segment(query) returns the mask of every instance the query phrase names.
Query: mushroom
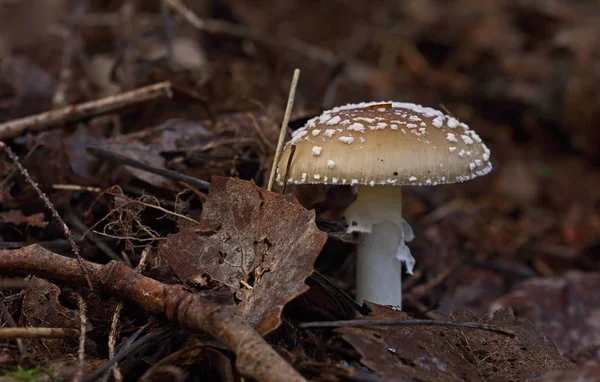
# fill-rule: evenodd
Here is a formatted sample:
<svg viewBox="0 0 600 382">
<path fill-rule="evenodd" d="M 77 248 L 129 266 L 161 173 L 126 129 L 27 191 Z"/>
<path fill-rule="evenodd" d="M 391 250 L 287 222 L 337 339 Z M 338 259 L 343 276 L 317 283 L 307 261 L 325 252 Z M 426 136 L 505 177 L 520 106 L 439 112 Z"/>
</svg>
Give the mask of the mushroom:
<svg viewBox="0 0 600 382">
<path fill-rule="evenodd" d="M 359 304 L 364 300 L 400 308 L 402 297 L 402 271 L 401 262 L 405 262 L 407 272 L 411 275 L 415 262 L 406 243 L 415 237 L 409 224 L 402 217 L 402 186 L 425 186 L 466 181 L 491 172 L 490 152 L 478 135 L 465 124 L 437 110 L 410 103 L 384 102 L 372 102 L 346 105 L 329 110 L 308 121 L 305 126 L 293 132 L 291 140 L 286 144 L 277 168 L 277 182 L 282 185 L 286 176 L 286 182 L 297 184 L 357 185 L 357 197 L 344 213 L 349 232 L 365 233 L 365 237 L 357 250 L 356 300 Z M 292 144 L 297 148 L 289 161 Z"/>
</svg>

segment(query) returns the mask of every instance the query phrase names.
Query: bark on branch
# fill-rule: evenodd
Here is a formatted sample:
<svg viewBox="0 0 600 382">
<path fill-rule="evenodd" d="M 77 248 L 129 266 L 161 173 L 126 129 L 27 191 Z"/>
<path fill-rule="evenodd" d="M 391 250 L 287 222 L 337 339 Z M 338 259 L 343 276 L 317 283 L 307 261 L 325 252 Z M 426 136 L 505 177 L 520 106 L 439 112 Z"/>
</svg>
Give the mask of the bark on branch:
<svg viewBox="0 0 600 382">
<path fill-rule="evenodd" d="M 175 321 L 182 327 L 194 332 L 205 332 L 227 345 L 237 356 L 236 365 L 241 375 L 261 381 L 306 381 L 303 377 L 276 352 L 239 314 L 230 297 L 217 292 L 191 293 L 180 285 L 168 285 L 139 274 L 122 263 L 112 261 L 106 265 L 102 265 L 86 262 L 86 268 L 103 289 L 111 294 L 135 303 L 149 312 L 165 315 L 169 320 Z M 31 273 L 58 281 L 84 285 L 86 281 L 75 259 L 71 259 L 51 252 L 37 244 L 20 249 L 12 250 L 0 250 L 0 272 L 27 274 Z"/>
</svg>

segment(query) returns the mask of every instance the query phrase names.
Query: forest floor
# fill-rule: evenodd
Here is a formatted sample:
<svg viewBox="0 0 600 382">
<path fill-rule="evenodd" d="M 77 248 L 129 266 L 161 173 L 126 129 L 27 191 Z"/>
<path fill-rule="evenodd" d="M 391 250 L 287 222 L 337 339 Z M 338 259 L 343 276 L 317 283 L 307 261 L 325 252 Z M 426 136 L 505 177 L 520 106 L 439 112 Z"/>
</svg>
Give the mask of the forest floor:
<svg viewBox="0 0 600 382">
<path fill-rule="evenodd" d="M 600 115 L 600 4 L 596 1 L 409 0 L 405 1 L 127 0 L 0 0 L 0 280 L 0 380 L 127 380 L 400 381 L 600 380 L 600 138 L 597 120 Z M 295 68 L 301 70 L 287 135 L 326 109 L 352 102 L 395 100 L 440 108 L 470 125 L 491 149 L 492 173 L 468 182 L 430 187 L 405 187 L 402 211 L 417 236 L 410 246 L 417 263 L 414 275 L 405 277 L 403 312 L 367 302 L 362 307 L 353 302 L 357 238 L 346 234 L 341 216 L 353 197 L 351 187 L 298 187 L 266 189 Z"/>
</svg>

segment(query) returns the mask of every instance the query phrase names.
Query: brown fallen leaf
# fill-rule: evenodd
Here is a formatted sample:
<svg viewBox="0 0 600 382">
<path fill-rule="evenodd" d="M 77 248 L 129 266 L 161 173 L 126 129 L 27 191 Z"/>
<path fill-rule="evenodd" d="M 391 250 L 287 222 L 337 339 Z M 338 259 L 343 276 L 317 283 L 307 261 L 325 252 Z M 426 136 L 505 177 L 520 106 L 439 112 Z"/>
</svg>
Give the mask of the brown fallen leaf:
<svg viewBox="0 0 600 382">
<path fill-rule="evenodd" d="M 0 222 L 13 224 L 18 225 L 24 224 L 31 227 L 45 228 L 48 224 L 48 222 L 44 220 L 44 213 L 37 213 L 30 215 L 24 215 L 22 211 L 18 210 L 10 210 L 5 212 L 0 212 Z"/>
<path fill-rule="evenodd" d="M 208 277 L 230 287 L 240 301 L 239 308 L 243 316 L 263 335 L 275 330 L 281 323 L 280 315 L 284 305 L 307 290 L 306 279 L 313 270 L 313 264 L 327 239 L 327 234 L 318 230 L 314 221 L 315 213 L 302 208 L 292 195 L 281 195 L 261 189 L 251 182 L 216 176 L 212 178 L 209 196 L 202 213 L 203 227 L 193 226 L 182 227 L 180 232 L 169 236 L 166 242 L 159 247 L 159 254 L 181 279 L 202 283 Z"/>
<path fill-rule="evenodd" d="M 344 339 L 361 354 L 361 363 L 380 375 L 383 380 L 392 381 L 416 380 L 423 381 L 489 381 L 522 380 L 539 376 L 546 371 L 574 368 L 574 364 L 560 356 L 553 344 L 534 328 L 528 321 L 516 320 L 509 310 L 503 310 L 496 313 L 492 319 L 485 322 L 513 330 L 517 333 L 515 338 L 484 330 L 426 326 L 403 327 L 383 326 L 364 328 L 350 327 L 338 329 Z M 411 319 L 406 313 L 395 311 L 389 308 L 373 304 L 368 304 L 372 311 L 364 320 L 390 320 Z M 459 322 L 478 322 L 477 318 L 467 311 L 457 311 L 449 315 L 446 319 Z"/>
<path fill-rule="evenodd" d="M 26 327 L 48 327 L 78 329 L 80 328 L 80 323 L 77 311 L 63 306 L 59 300 L 61 289 L 56 285 L 45 281 L 34 276 L 30 277 L 34 283 L 34 287 L 26 288 L 24 292 L 19 326 Z M 29 346 L 33 349 L 44 350 L 45 354 L 38 354 L 49 359 L 58 359 L 67 354 L 76 354 L 78 347 L 78 338 L 62 338 L 60 339 L 49 339 L 33 340 L 30 342 L 42 341 L 44 346 Z M 95 351 L 95 344 L 88 340 L 86 346 L 88 351 Z M 88 323 L 88 331 L 93 329 L 92 325 Z"/>
<path fill-rule="evenodd" d="M 565 355 L 570 359 L 579 363 L 588 360 L 600 360 L 600 356 L 597 351 L 600 347 L 600 296 L 597 292 L 600 287 L 600 274 L 577 271 L 571 271 L 560 277 L 544 278 L 528 280 L 523 283 L 520 289 L 512 292 L 495 301 L 491 306 L 491 311 L 510 306 L 518 317 L 529 319 L 540 330 L 554 342 L 561 353 Z"/>
</svg>

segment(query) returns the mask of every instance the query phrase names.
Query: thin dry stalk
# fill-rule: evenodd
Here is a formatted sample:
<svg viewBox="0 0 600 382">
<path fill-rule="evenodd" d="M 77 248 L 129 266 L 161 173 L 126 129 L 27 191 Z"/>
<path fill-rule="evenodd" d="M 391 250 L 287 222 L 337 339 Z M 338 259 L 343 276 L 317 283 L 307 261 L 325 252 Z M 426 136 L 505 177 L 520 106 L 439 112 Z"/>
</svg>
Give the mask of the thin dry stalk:
<svg viewBox="0 0 600 382">
<path fill-rule="evenodd" d="M 0 292 L 0 309 L 5 320 L 11 328 L 16 328 L 18 327 L 8 308 L 5 303 L 4 295 Z M 17 338 L 16 341 L 21 357 L 21 359 L 25 359 L 27 356 L 27 351 L 26 347 L 21 338 Z"/>
<path fill-rule="evenodd" d="M 517 334 L 512 330 L 504 328 L 494 325 L 478 323 L 445 321 L 443 320 L 430 320 L 417 319 L 413 320 L 353 320 L 331 321 L 326 321 L 308 322 L 299 324 L 299 327 L 304 328 L 321 328 L 325 327 L 330 328 L 359 327 L 395 326 L 442 326 L 486 330 L 514 337 Z"/>
<path fill-rule="evenodd" d="M 293 106 L 295 95 L 297 85 L 300 72 L 300 69 L 295 69 L 294 72 L 290 87 L 287 104 L 284 116 L 282 123 L 279 137 L 277 147 L 275 154 L 274 160 L 271 171 L 267 190 L 271 191 L 275 179 L 277 166 L 280 158 L 284 143 L 290 117 Z"/>
<path fill-rule="evenodd" d="M 210 183 L 175 171 L 154 167 L 133 159 L 121 154 L 97 147 L 87 147 L 87 151 L 98 158 L 107 160 L 124 165 L 130 166 L 136 168 L 172 179 L 188 183 L 201 190 L 208 190 Z"/>
<path fill-rule="evenodd" d="M 119 332 L 119 325 L 120 315 L 124 305 L 123 301 L 120 301 L 115 309 L 112 320 L 108 343 L 109 351 L 109 358 L 113 359 L 116 355 L 116 345 Z M 141 273 L 147 263 L 148 256 L 150 252 L 151 247 L 146 247 L 142 252 L 140 261 L 139 262 L 135 269 L 136 272 Z M 123 380 L 123 377 L 116 362 L 111 369 L 115 381 L 119 382 Z M 103 379 L 106 380 L 108 376 L 108 372 Z"/>
<path fill-rule="evenodd" d="M 0 141 L 0 148 L 4 150 L 28 182 L 36 191 L 38 195 L 43 201 L 46 206 L 51 212 L 53 216 L 61 226 L 64 234 L 70 243 L 73 252 L 77 258 L 80 268 L 84 275 L 89 288 L 93 290 L 93 284 L 88 272 L 84 265 L 83 260 L 80 254 L 79 248 L 75 242 L 71 231 L 47 197 L 33 180 L 26 169 L 21 164 L 17 156 L 4 142 Z"/>
</svg>

